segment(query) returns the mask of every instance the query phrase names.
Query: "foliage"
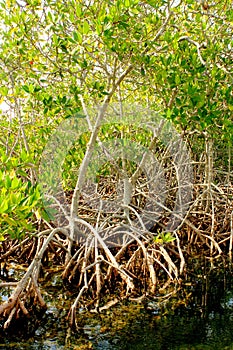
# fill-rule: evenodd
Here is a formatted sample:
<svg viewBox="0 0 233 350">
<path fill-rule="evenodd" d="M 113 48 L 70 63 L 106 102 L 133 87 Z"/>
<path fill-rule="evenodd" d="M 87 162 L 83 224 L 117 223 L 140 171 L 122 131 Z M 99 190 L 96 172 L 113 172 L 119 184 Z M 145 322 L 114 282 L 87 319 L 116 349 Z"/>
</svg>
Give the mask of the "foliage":
<svg viewBox="0 0 233 350">
<path fill-rule="evenodd" d="M 130 68 L 128 75 L 122 82 L 120 88 L 112 97 L 113 101 L 122 100 L 130 104 L 132 101 L 153 109 L 172 121 L 185 135 L 194 134 L 191 146 L 198 161 L 204 148 L 204 134 L 207 139 L 213 139 L 220 153 L 221 165 L 217 153 L 218 165 L 223 171 L 229 170 L 228 152 L 222 156 L 221 140 L 228 143 L 228 149 L 232 147 L 232 134 L 233 130 L 232 115 L 233 105 L 232 82 L 232 36 L 233 20 L 232 2 L 228 0 L 211 4 L 208 8 L 203 8 L 201 2 L 190 0 L 178 2 L 166 1 L 140 1 L 136 0 L 112 1 L 42 1 L 38 0 L 22 1 L 11 0 L 0 2 L 1 78 L 0 101 L 11 108 L 9 113 L 3 113 L 1 121 L 0 141 L 7 158 L 8 169 L 2 171 L 3 208 L 15 206 L 15 217 L 21 217 L 17 222 L 20 232 L 24 232 L 24 224 L 31 220 L 31 213 L 37 208 L 39 197 L 36 187 L 36 170 L 39 164 L 42 151 L 52 132 L 63 119 L 80 112 L 83 107 L 83 100 L 88 107 L 101 104 L 114 86 L 123 72 Z M 74 155 L 74 149 L 70 150 L 63 168 L 64 183 L 74 183 L 72 172 L 83 158 L 86 141 L 84 134 L 79 141 L 79 155 Z M 29 201 L 26 208 L 22 209 L 23 192 L 26 197 L 34 196 L 34 200 Z M 24 162 L 24 174 L 20 165 L 22 153 L 29 159 Z M 143 133 L 137 132 L 136 137 L 143 143 Z M 105 132 L 105 137 L 111 136 L 111 127 Z M 25 226 L 26 230 L 32 231 L 32 227 Z M 90 122 L 95 123 L 95 115 Z M 6 188 L 10 190 L 6 196 Z"/>
<path fill-rule="evenodd" d="M 171 232 L 157 232 L 159 233 L 155 236 L 154 237 L 154 242 L 157 244 L 164 244 L 169 243 L 175 240 L 175 238 L 172 234 Z"/>
<path fill-rule="evenodd" d="M 101 128 L 99 134 L 100 134 L 99 138 L 103 143 L 109 140 L 114 140 L 114 138 L 119 140 L 119 142 L 125 142 L 130 141 L 141 144 L 145 147 L 149 147 L 152 137 L 152 132 L 138 125 L 127 125 L 115 123 L 105 123 Z M 86 149 L 89 138 L 89 133 L 83 133 L 78 139 L 74 147 L 71 148 L 67 154 L 65 161 L 62 168 L 63 168 L 62 176 L 63 180 L 63 186 L 65 190 L 70 190 L 74 189 L 78 174 L 78 170 L 83 159 Z M 94 169 L 90 168 L 90 172 L 92 173 L 96 171 L 96 178 L 103 176 L 110 175 L 112 166 L 111 162 L 107 162 L 98 169 Z M 131 164 L 129 167 L 129 174 L 136 170 Z M 122 166 L 120 163 L 120 167 Z"/>
<path fill-rule="evenodd" d="M 35 223 L 38 218 L 39 221 L 42 217 L 46 220 L 50 220 L 51 218 L 44 208 L 39 187 L 39 185 L 32 185 L 30 181 L 25 181 L 27 174 L 24 169 L 28 166 L 27 162 L 31 159 L 22 151 L 20 159 L 14 158 L 15 157 L 8 158 L 2 151 L 1 160 L 2 164 L 4 164 L 4 168 L 0 172 L 0 223 L 1 231 L 0 240 L 4 240 L 4 235 L 13 239 L 22 239 L 26 234 L 36 232 L 37 226 Z"/>
</svg>

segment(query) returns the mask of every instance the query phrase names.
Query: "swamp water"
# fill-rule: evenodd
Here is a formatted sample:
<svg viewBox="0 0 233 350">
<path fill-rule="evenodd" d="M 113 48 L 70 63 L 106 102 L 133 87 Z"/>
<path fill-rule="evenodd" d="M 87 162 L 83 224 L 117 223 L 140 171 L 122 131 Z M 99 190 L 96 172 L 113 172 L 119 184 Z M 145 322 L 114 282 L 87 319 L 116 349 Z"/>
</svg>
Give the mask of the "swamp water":
<svg viewBox="0 0 233 350">
<path fill-rule="evenodd" d="M 170 289 L 168 297 L 161 296 L 156 300 L 142 300 L 140 304 L 132 301 L 125 301 L 118 305 L 99 314 L 88 313 L 81 309 L 78 323 L 80 330 L 75 333 L 67 329 L 67 307 L 70 303 L 69 293 L 57 285 L 46 288 L 48 308 L 40 320 L 31 321 L 31 325 L 16 334 L 16 329 L 4 334 L 0 331 L 0 349 L 39 350 L 91 349 L 104 350 L 139 350 L 146 349 L 150 350 L 191 349 L 203 350 L 207 349 L 216 350 L 233 349 L 233 290 L 232 271 L 212 271 L 207 275 L 203 273 L 194 276 L 175 292 Z"/>
</svg>

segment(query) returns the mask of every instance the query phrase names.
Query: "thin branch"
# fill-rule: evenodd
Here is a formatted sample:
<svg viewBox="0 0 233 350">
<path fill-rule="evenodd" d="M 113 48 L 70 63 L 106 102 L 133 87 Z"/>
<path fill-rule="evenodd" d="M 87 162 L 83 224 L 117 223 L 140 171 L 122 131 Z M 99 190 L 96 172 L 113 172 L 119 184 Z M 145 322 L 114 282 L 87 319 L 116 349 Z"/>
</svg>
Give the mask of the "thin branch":
<svg viewBox="0 0 233 350">
<path fill-rule="evenodd" d="M 179 38 L 178 42 L 184 41 L 185 40 L 192 44 L 196 46 L 197 50 L 197 53 L 200 61 L 202 65 L 206 66 L 206 63 L 201 54 L 200 48 L 201 50 L 202 46 L 204 48 L 206 48 L 207 44 L 205 43 L 203 43 L 201 44 L 193 40 L 188 36 L 183 36 Z"/>
</svg>

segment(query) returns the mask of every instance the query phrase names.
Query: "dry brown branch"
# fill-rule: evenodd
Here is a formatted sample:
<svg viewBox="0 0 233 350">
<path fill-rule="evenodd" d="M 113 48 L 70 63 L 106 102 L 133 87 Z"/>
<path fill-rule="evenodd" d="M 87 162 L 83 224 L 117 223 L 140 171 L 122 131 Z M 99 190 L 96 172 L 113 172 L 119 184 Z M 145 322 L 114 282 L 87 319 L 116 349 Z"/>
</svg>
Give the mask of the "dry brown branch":
<svg viewBox="0 0 233 350">
<path fill-rule="evenodd" d="M 17 243 L 10 248 L 6 253 L 2 254 L 0 260 L 3 261 L 9 256 L 11 256 L 13 253 L 15 251 L 27 242 L 30 241 L 30 238 L 29 237 L 25 238 L 22 242 L 18 243 Z"/>
</svg>

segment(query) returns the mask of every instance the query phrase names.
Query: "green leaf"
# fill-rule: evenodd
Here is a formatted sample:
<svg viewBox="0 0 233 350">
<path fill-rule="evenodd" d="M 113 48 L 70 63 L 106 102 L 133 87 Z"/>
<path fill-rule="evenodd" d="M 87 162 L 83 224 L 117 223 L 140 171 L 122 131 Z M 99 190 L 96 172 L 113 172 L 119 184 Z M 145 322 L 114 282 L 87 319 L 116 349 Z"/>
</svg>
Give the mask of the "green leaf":
<svg viewBox="0 0 233 350">
<path fill-rule="evenodd" d="M 11 226 L 15 227 L 16 225 L 17 227 L 17 223 L 13 218 L 9 217 L 6 213 L 4 216 L 4 220 L 2 221 L 4 221 Z"/>
<path fill-rule="evenodd" d="M 25 92 L 29 93 L 30 91 L 29 86 L 25 85 L 23 85 L 22 88 Z"/>
<path fill-rule="evenodd" d="M 28 156 L 27 152 L 23 149 L 20 155 L 20 157 L 22 161 L 22 162 L 26 162 L 28 160 Z"/>
<path fill-rule="evenodd" d="M 143 76 L 147 75 L 145 73 L 145 70 L 142 66 L 141 69 L 141 75 Z"/>
<path fill-rule="evenodd" d="M 82 13 L 82 10 L 81 6 L 77 3 L 76 2 L 75 10 L 78 17 L 81 17 Z"/>
<path fill-rule="evenodd" d="M 84 21 L 83 26 L 83 34 L 88 34 L 90 30 L 89 23 L 86 21 Z"/>
<path fill-rule="evenodd" d="M 82 43 L 82 36 L 80 32 L 76 31 L 75 32 L 74 30 L 73 35 L 74 40 L 80 44 Z"/>
<path fill-rule="evenodd" d="M 58 45 L 58 36 L 54 33 L 52 36 L 53 41 L 56 46 Z"/>
<path fill-rule="evenodd" d="M 11 187 L 13 190 L 19 187 L 19 185 L 21 182 L 21 180 L 15 177 L 12 181 L 11 186 Z"/>
<path fill-rule="evenodd" d="M 1 215 L 2 213 L 6 213 L 7 212 L 9 207 L 9 203 L 8 200 L 4 199 L 1 204 L 0 207 L 0 211 Z"/>
<path fill-rule="evenodd" d="M 54 220 L 54 214 L 55 214 L 54 210 L 50 209 L 46 209 L 45 211 L 45 209 L 41 211 L 41 215 L 43 219 L 49 222 L 49 221 Z"/>
<path fill-rule="evenodd" d="M 8 94 L 8 88 L 4 86 L 3 85 L 0 89 L 0 94 L 3 96 L 7 96 Z"/>
<path fill-rule="evenodd" d="M 7 174 L 5 178 L 5 184 L 7 189 L 9 189 L 11 186 L 11 180 L 8 174 Z"/>
<path fill-rule="evenodd" d="M 47 14 L 47 15 L 51 22 L 53 22 L 53 17 L 51 12 L 49 10 Z"/>
</svg>

